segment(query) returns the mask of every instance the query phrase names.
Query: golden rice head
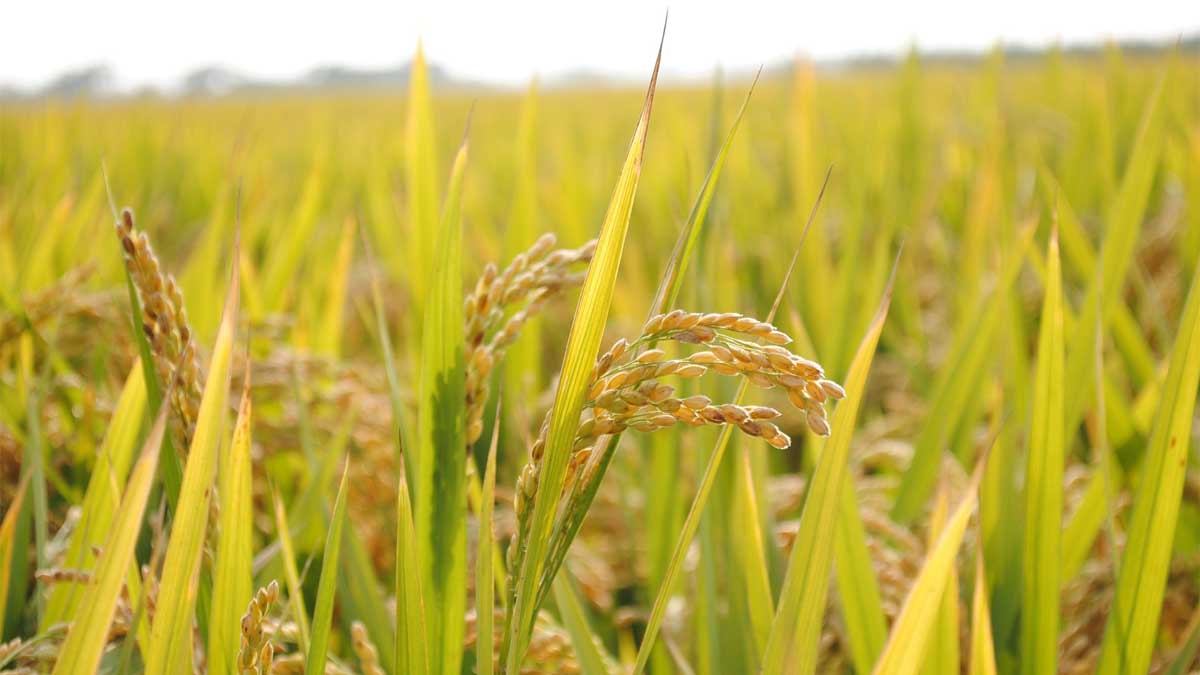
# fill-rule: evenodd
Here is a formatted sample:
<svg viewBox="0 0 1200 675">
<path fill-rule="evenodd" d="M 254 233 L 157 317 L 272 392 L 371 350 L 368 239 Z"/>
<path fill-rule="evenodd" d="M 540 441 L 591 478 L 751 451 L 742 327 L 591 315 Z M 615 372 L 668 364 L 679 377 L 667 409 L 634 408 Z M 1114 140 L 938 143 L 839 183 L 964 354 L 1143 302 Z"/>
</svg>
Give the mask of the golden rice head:
<svg viewBox="0 0 1200 675">
<path fill-rule="evenodd" d="M 464 302 L 465 337 L 467 346 L 466 363 L 467 443 L 474 443 L 482 435 L 484 406 L 488 397 L 490 375 L 528 322 L 543 309 L 547 301 L 564 291 L 582 284 L 585 272 L 573 269 L 581 265 L 586 267 L 594 253 L 596 244 L 595 239 L 576 249 L 553 249 L 557 239 L 551 234 L 544 234 L 531 248 L 515 257 L 511 264 L 501 272 L 490 263 Z"/>
<path fill-rule="evenodd" d="M 264 620 L 271 606 L 278 597 L 278 583 L 273 580 L 265 587 L 259 589 L 249 603 L 247 610 L 241 620 L 241 640 L 237 663 L 238 675 L 266 675 L 272 672 L 274 650 L 264 631 Z"/>
<path fill-rule="evenodd" d="M 181 421 L 185 440 L 189 440 L 193 433 L 198 414 L 201 395 L 202 373 L 191 329 L 187 317 L 182 291 L 173 277 L 164 273 L 146 233 L 135 228 L 133 212 L 129 209 L 124 209 L 115 227 L 122 246 L 125 264 L 137 293 L 142 310 L 142 329 L 148 341 L 159 377 L 164 382 L 176 381 L 171 396 L 171 403 Z"/>
</svg>

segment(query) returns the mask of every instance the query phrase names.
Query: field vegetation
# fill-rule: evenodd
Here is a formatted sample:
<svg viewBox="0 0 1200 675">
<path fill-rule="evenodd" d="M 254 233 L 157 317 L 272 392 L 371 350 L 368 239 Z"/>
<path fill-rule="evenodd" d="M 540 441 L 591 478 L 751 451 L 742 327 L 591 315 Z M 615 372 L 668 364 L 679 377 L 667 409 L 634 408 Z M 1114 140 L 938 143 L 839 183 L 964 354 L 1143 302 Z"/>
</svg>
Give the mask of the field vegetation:
<svg viewBox="0 0 1200 675">
<path fill-rule="evenodd" d="M 907 58 L 895 64 L 827 71 L 804 61 L 749 77 L 683 85 L 649 80 L 648 88 L 561 88 L 481 92 L 431 89 L 419 50 L 408 91 L 9 103 L 0 107 L 0 673 L 422 674 L 653 673 L 1191 673 L 1200 668 L 1200 474 L 1196 464 L 1200 326 L 1200 64 L 1194 51 L 1124 54 L 1113 48 L 1087 58 L 1054 51 L 1007 61 L 1001 50 L 964 63 Z"/>
</svg>

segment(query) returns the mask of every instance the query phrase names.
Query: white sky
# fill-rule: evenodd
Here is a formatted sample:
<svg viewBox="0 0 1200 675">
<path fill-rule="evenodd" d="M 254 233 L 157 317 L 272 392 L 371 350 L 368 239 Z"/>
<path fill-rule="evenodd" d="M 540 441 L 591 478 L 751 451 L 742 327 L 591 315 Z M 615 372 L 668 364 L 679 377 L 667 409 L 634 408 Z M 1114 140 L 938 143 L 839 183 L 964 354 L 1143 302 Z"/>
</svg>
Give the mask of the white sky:
<svg viewBox="0 0 1200 675">
<path fill-rule="evenodd" d="M 174 84 L 186 72 L 199 66 L 222 65 L 259 77 L 296 77 L 316 65 L 335 64 L 362 67 L 390 67 L 408 60 L 420 36 L 430 61 L 446 67 L 451 74 L 501 84 L 523 84 L 534 72 L 549 77 L 582 68 L 624 77 L 644 77 L 649 70 L 666 6 L 671 10 L 664 56 L 664 73 L 688 76 L 707 74 L 719 63 L 728 69 L 748 69 L 803 53 L 819 58 L 904 49 L 915 42 L 921 49 L 986 48 L 995 43 L 1045 45 L 1057 39 L 1070 42 L 1142 37 L 1169 39 L 1200 30 L 1200 0 L 1010 0 L 982 2 L 947 0 L 822 0 L 815 2 L 748 0 L 677 0 L 673 2 L 623 0 L 583 3 L 549 0 L 436 1 L 412 2 L 237 0 L 176 1 L 172 0 L 13 0 L 0 10 L 0 83 L 33 87 L 68 69 L 102 62 L 113 68 L 122 86 Z"/>
</svg>

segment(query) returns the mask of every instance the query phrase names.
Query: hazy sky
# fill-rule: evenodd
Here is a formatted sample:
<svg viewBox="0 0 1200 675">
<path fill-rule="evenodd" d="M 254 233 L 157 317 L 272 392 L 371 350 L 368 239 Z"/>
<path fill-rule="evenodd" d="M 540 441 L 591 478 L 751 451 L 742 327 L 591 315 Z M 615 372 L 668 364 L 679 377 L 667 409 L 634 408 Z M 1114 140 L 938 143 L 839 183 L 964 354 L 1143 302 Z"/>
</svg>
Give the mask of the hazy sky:
<svg viewBox="0 0 1200 675">
<path fill-rule="evenodd" d="M 548 0 L 494 0 L 490 2 L 413 2 L 226 0 L 181 3 L 168 0 L 105 0 L 98 2 L 51 0 L 15 0 L 0 10 L 0 83 L 35 86 L 66 70 L 96 63 L 112 66 L 121 85 L 169 85 L 195 66 L 222 65 L 262 77 L 294 77 L 321 63 L 383 68 L 408 60 L 420 36 L 430 60 L 447 68 L 452 74 L 496 83 L 521 84 L 536 72 L 549 77 L 579 68 L 641 78 L 649 71 L 666 7 L 671 10 L 664 56 L 664 72 L 675 75 L 700 75 L 720 64 L 729 69 L 751 68 L 801 53 L 819 58 L 904 49 L 915 42 L 921 48 L 985 48 L 997 41 L 1026 44 L 1138 37 L 1170 39 L 1200 29 L 1200 0 L 1010 0 L 985 2 L 946 0 L 771 2 L 762 0 L 674 1 L 609 0 L 585 3 Z"/>
</svg>

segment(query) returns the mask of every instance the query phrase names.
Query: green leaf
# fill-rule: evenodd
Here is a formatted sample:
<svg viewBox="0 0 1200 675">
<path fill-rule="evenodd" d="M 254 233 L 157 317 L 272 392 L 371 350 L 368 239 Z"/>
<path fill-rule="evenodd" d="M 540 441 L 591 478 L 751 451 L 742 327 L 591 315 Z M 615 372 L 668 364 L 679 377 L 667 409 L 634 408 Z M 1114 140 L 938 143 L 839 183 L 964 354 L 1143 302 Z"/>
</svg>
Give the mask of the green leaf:
<svg viewBox="0 0 1200 675">
<path fill-rule="evenodd" d="M 1044 198 L 1052 205 L 1061 242 L 1064 261 L 1073 268 L 1077 277 L 1090 286 L 1097 282 L 1097 258 L 1082 224 L 1051 173 L 1043 167 L 1039 173 Z M 1130 359 L 1131 372 L 1137 379 L 1138 387 L 1153 377 L 1155 366 L 1153 355 L 1129 307 L 1121 303 L 1110 305 L 1113 333 Z"/>
<path fill-rule="evenodd" d="M 310 630 L 303 592 L 296 562 L 295 554 L 286 513 L 279 492 L 272 488 L 272 496 L 277 534 L 279 540 L 289 607 L 292 617 L 298 628 L 298 645 L 301 652 L 307 652 L 310 639 Z"/>
<path fill-rule="evenodd" d="M 859 508 L 854 476 L 848 472 L 841 492 L 834 559 L 838 601 L 845 629 L 849 651 L 856 673 L 868 673 L 882 651 L 887 638 L 887 623 L 871 553 L 868 548 L 865 530 Z M 821 357 L 812 346 L 808 330 L 798 312 L 793 311 L 794 330 L 800 353 L 813 352 L 814 360 L 821 361 Z M 807 440 L 813 442 L 813 455 L 819 456 L 825 440 L 810 434 Z M 889 309 L 889 317 L 896 317 L 896 301 L 903 295 L 898 288 Z M 905 269 L 902 260 L 899 269 Z"/>
<path fill-rule="evenodd" d="M 325 670 L 330 632 L 332 627 L 332 617 L 339 565 L 340 552 L 346 515 L 347 479 L 349 472 L 349 462 L 347 461 L 339 487 L 322 556 L 322 566 L 312 624 L 311 640 L 305 662 L 305 673 L 323 673 Z"/>
<path fill-rule="evenodd" d="M 1102 645 L 1098 674 L 1147 672 L 1155 642 L 1188 459 L 1188 450 L 1200 373 L 1200 274 L 1199 270 L 1194 276 L 1179 326 L 1169 368 L 1144 458 L 1124 553 L 1122 557 L 1113 610 L 1109 616 Z"/>
<path fill-rule="evenodd" d="M 348 630 L 355 619 L 361 621 L 378 650 L 380 663 L 390 669 L 395 661 L 395 640 L 392 614 L 389 610 L 378 582 L 373 564 L 361 537 L 355 527 L 352 525 L 345 527 L 340 561 L 341 573 L 338 578 L 338 593 L 340 598 L 342 623 Z"/>
<path fill-rule="evenodd" d="M 882 651 L 887 638 L 887 626 L 875 570 L 866 541 L 866 536 L 858 505 L 853 477 L 848 473 L 841 488 L 834 560 L 838 590 L 839 605 L 845 625 L 849 650 L 857 673 L 868 673 Z"/>
<path fill-rule="evenodd" d="M 645 668 L 650 658 L 674 587 L 682 570 L 684 559 L 700 525 L 702 515 L 719 473 L 724 455 L 728 447 L 734 430 L 726 424 L 721 429 L 669 560 L 647 622 L 642 641 L 638 649 L 634 675 L 639 675 Z M 827 172 L 822 190 L 818 195 L 800 238 L 800 243 L 793 255 L 775 298 L 773 305 L 765 320 L 772 323 L 785 296 L 788 284 L 793 273 L 803 244 L 818 211 L 829 177 Z M 735 404 L 740 404 L 744 399 L 749 383 L 743 379 L 733 399 Z M 706 611 L 708 605 L 698 602 Z"/>
<path fill-rule="evenodd" d="M 139 361 L 135 360 L 113 412 L 89 479 L 82 507 L 79 524 L 72 534 L 64 558 L 64 566 L 75 569 L 91 569 L 96 561 L 92 546 L 101 546 L 108 535 L 120 496 L 117 486 L 123 483 L 134 458 L 134 452 L 145 413 L 146 397 L 145 381 Z M 79 584 L 67 582 L 54 585 L 48 600 L 43 630 L 54 624 L 69 620 L 76 612 L 86 590 Z M 5 596 L 0 592 L 0 601 Z"/>
<path fill-rule="evenodd" d="M 737 117 L 714 160 L 686 223 L 679 233 L 649 311 L 648 318 L 664 313 L 676 302 L 686 268 L 695 254 L 707 221 L 707 212 L 724 160 L 749 101 L 753 88 L 748 92 Z M 561 565 L 571 544 L 574 540 L 619 444 L 620 434 L 609 437 L 593 481 L 575 498 L 561 522 L 556 522 L 552 538 L 556 543 L 545 566 L 539 586 L 539 605 L 550 591 L 552 579 Z"/>
<path fill-rule="evenodd" d="M 40 385 L 35 382 L 32 373 L 32 338 L 27 334 L 22 336 L 21 345 L 27 356 L 22 360 L 27 364 L 24 376 L 28 384 L 26 400 L 27 436 L 23 455 L 23 464 L 29 476 L 29 486 L 33 515 L 34 536 L 33 540 L 37 570 L 48 567 L 47 546 L 49 541 L 46 469 L 46 456 L 40 418 L 42 413 L 37 390 Z M 37 619 L 41 621 L 45 613 L 45 602 L 41 582 L 37 581 L 33 601 Z"/>
<path fill-rule="evenodd" d="M 146 659 L 146 672 L 182 672 L 190 669 L 192 657 L 192 627 L 197 601 L 196 585 L 200 571 L 201 557 L 207 529 L 213 482 L 221 440 L 225 428 L 230 366 L 238 306 L 238 269 L 234 265 L 220 325 L 211 358 L 195 431 L 189 451 L 179 494 L 179 499 L 168 542 L 152 628 L 151 650 Z"/>
<path fill-rule="evenodd" d="M 18 548 L 18 521 L 25 506 L 25 496 L 27 492 L 28 474 L 19 483 L 2 521 L 0 521 L 0 639 L 5 638 L 6 616 L 6 608 L 9 604 L 9 594 L 16 589 L 12 584 L 13 577 L 14 561 L 20 554 L 24 560 L 25 550 Z M 20 600 L 24 600 L 22 591 Z"/>
<path fill-rule="evenodd" d="M 1105 524 L 1115 493 L 1115 483 L 1118 468 L 1110 452 L 1106 452 L 1095 458 L 1093 469 L 1078 505 L 1063 531 L 1060 579 L 1060 585 L 1064 585 L 1078 574 L 1090 555 L 1096 536 Z"/>
<path fill-rule="evenodd" d="M 434 276 L 440 272 L 429 264 L 435 254 L 435 235 L 438 231 L 438 170 L 435 143 L 436 139 L 426 63 L 422 47 L 419 43 L 410 68 L 407 116 L 405 135 L 405 189 L 410 237 L 409 284 L 417 312 L 421 317 L 426 301 L 426 297 Z"/>
<path fill-rule="evenodd" d="M 976 570 L 975 574 L 970 649 L 969 675 L 996 675 L 997 671 L 990 613 L 988 601 L 987 581 L 984 571 L 984 557 L 981 548 L 976 553 Z"/>
<path fill-rule="evenodd" d="M 979 397 L 983 389 L 980 384 L 985 375 L 996 326 L 1001 316 L 1002 302 L 1017 276 L 1033 233 L 1033 227 L 1026 227 L 1000 272 L 996 287 L 986 302 L 981 303 L 977 313 L 959 326 L 952 349 L 941 369 L 933 389 L 932 402 L 926 419 L 931 421 L 924 425 L 915 442 L 912 461 L 899 486 L 892 509 L 892 518 L 902 524 L 908 524 L 921 512 L 935 488 L 937 472 L 943 455 L 965 411 L 975 408 L 971 402 Z"/>
<path fill-rule="evenodd" d="M 934 675 L 958 675 L 960 666 L 960 660 L 958 638 L 959 631 L 958 600 L 958 576 L 956 567 L 951 564 L 940 599 L 940 605 L 933 628 L 933 637 L 926 654 L 924 672 Z M 945 529 L 949 506 L 948 488 L 943 480 L 939 487 L 930 521 L 928 550 L 932 550 L 936 545 L 941 532 Z"/>
<path fill-rule="evenodd" d="M 417 543 L 407 482 L 402 480 L 398 485 L 398 521 L 395 588 L 397 603 L 396 657 L 394 673 L 401 674 L 423 675 L 430 672 L 427 641 L 425 605 L 422 589 L 417 547 Z M 403 458 L 400 466 L 403 470 Z"/>
<path fill-rule="evenodd" d="M 89 675 L 97 671 L 115 612 L 117 602 L 134 559 L 134 551 L 150 491 L 153 485 L 167 417 L 167 407 L 163 405 L 134 467 L 95 572 L 94 581 L 82 598 L 54 668 L 53 675 Z"/>
<path fill-rule="evenodd" d="M 247 370 L 236 424 L 228 452 L 222 457 L 218 467 L 218 478 L 220 505 L 217 549 L 214 563 L 213 594 L 207 654 L 210 674 L 218 675 L 238 675 L 236 660 L 240 641 L 241 616 L 252 595 L 252 535 L 253 507 L 251 491 L 251 461 L 250 456 L 252 417 L 249 370 Z"/>
<path fill-rule="evenodd" d="M 357 221 L 353 218 L 347 218 L 344 223 L 338 246 L 329 271 L 329 276 L 320 326 L 313 345 L 315 351 L 337 357 L 341 354 L 341 340 L 345 322 L 346 291 L 353 258 L 353 250 Z"/>
<path fill-rule="evenodd" d="M 875 314 L 850 365 L 845 382 L 846 396 L 838 405 L 834 414 L 831 433 L 813 474 L 790 557 L 777 611 L 773 621 L 763 661 L 763 673 L 770 675 L 786 673 L 815 673 L 818 646 L 834 549 L 834 543 L 841 499 L 840 492 L 845 486 L 850 445 L 870 368 L 889 308 L 894 280 L 895 268 Z"/>
<path fill-rule="evenodd" d="M 976 505 L 979 485 L 986 459 L 982 459 L 962 499 L 942 530 L 934 547 L 930 550 L 893 626 L 885 649 L 873 671 L 874 675 L 916 675 L 923 672 L 927 650 L 934 633 L 934 626 L 942 608 L 942 599 L 947 590 L 961 542 L 972 512 Z"/>
<path fill-rule="evenodd" d="M 756 659 L 765 651 L 775 609 L 764 547 L 772 543 L 763 536 L 749 448 L 743 444 L 738 457 L 732 498 L 733 510 L 733 525 L 730 534 L 734 543 L 732 553 L 745 580 L 745 595 L 749 621 L 757 652 Z"/>
<path fill-rule="evenodd" d="M 1121 294 L 1133 257 L 1162 146 L 1162 116 L 1158 111 L 1164 82 L 1160 79 L 1144 106 L 1137 133 L 1132 145 L 1133 150 L 1117 193 L 1105 214 L 1105 234 L 1101 248 L 1099 265 L 1103 273 L 1095 277 L 1096 282 L 1090 285 L 1083 303 L 1084 310 L 1071 337 L 1071 344 L 1092 345 L 1099 326 L 1095 318 L 1098 312 L 1102 319 L 1100 325 L 1106 325 L 1114 312 L 1113 307 L 1121 302 Z M 1071 349 L 1067 356 L 1066 379 L 1074 385 L 1068 393 L 1066 427 L 1068 433 L 1073 433 L 1093 396 L 1092 378 L 1088 377 L 1092 367 L 1091 349 Z"/>
<path fill-rule="evenodd" d="M 337 476 L 337 471 L 343 460 L 353 430 L 358 419 L 357 408 L 350 408 L 344 412 L 344 419 L 333 438 L 326 442 L 318 457 L 315 447 L 312 453 L 315 466 L 308 473 L 299 494 L 295 496 L 287 512 L 287 521 L 294 524 L 295 530 L 289 530 L 289 537 L 295 536 L 297 541 L 293 550 L 312 550 L 322 545 L 326 530 L 327 512 L 327 495 Z M 301 439 L 304 435 L 303 429 L 308 425 L 301 425 Z M 303 413 L 297 417 L 304 418 Z"/>
<path fill-rule="evenodd" d="M 427 595 L 427 607 L 435 608 L 428 617 L 427 625 L 431 668 L 434 673 L 457 673 L 461 662 L 466 596 L 466 510 L 465 360 L 462 277 L 462 243 L 461 196 L 468 148 L 465 139 L 454 162 L 439 232 L 433 282 L 425 308 L 419 398 L 418 443 L 408 479 L 415 502 L 415 522 L 423 590 Z"/>
<path fill-rule="evenodd" d="M 499 438 L 500 420 L 498 405 L 496 419 L 493 425 L 493 433 L 487 458 L 478 517 L 478 536 L 475 587 L 477 627 L 476 654 L 476 667 L 478 675 L 492 675 L 494 668 L 494 648 L 493 631 L 494 609 L 494 575 L 495 569 L 491 553 L 495 542 L 493 514 L 495 495 L 496 454 Z"/>
<path fill-rule="evenodd" d="M 589 266 L 568 337 L 559 384 L 556 391 L 530 524 L 527 545 L 515 582 L 516 602 L 509 610 L 505 653 L 506 673 L 517 674 L 527 646 L 538 604 L 538 587 L 559 501 L 565 481 L 567 464 L 587 391 L 589 377 L 600 347 L 624 247 L 641 168 L 661 54 L 661 46 L 639 121 L 605 216 L 595 254 Z"/>
<path fill-rule="evenodd" d="M 404 423 L 405 416 L 402 392 L 393 351 L 392 342 L 385 314 L 383 297 L 368 239 L 363 238 L 366 262 L 369 272 L 372 305 L 374 312 L 376 334 L 388 386 L 389 399 L 392 415 L 392 436 L 396 443 L 396 455 L 399 464 L 403 461 L 401 456 L 403 448 L 408 448 L 415 452 L 416 445 L 409 425 Z"/>
<path fill-rule="evenodd" d="M 268 312 L 277 312 L 287 309 L 287 303 L 293 293 L 293 281 L 299 272 L 306 252 L 310 249 L 321 208 L 328 153 L 324 145 L 317 145 L 314 159 L 294 207 L 286 220 L 286 236 L 275 236 L 270 239 L 271 245 L 267 247 L 260 283 L 251 277 L 248 286 L 256 288 L 258 292 L 248 293 L 247 309 L 253 318 L 257 318 Z"/>
<path fill-rule="evenodd" d="M 564 626 L 569 634 L 582 675 L 611 675 L 604 656 L 600 649 L 598 637 L 594 634 L 588 623 L 584 607 L 570 574 L 561 574 L 555 579 L 554 586 L 555 602 L 557 606 Z"/>
<path fill-rule="evenodd" d="M 1063 296 L 1058 241 L 1056 232 L 1049 242 L 1047 271 L 1037 352 L 1037 362 L 1027 463 L 1021 623 L 1022 672 L 1055 672 L 1057 668 L 1060 578 L 1062 559 L 1063 477 L 1066 451 L 1065 418 L 1065 355 L 1063 317 Z"/>
</svg>

